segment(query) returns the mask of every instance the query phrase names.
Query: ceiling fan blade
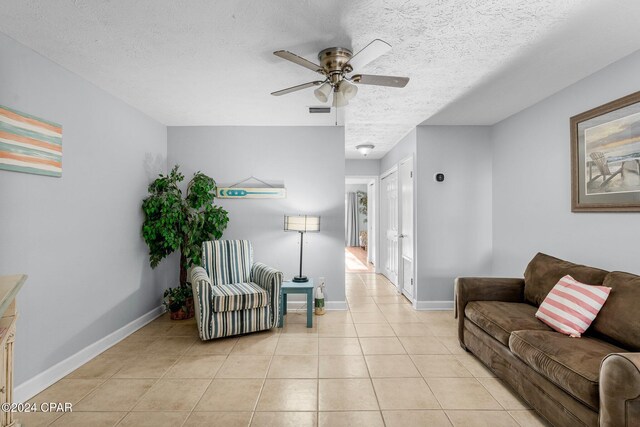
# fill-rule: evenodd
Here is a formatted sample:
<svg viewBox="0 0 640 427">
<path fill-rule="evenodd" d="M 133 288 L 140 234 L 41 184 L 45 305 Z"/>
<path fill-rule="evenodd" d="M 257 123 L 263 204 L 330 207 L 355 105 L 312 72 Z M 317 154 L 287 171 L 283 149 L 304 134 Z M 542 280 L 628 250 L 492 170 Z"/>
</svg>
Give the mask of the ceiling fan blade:
<svg viewBox="0 0 640 427">
<path fill-rule="evenodd" d="M 352 57 L 348 63 L 351 65 L 354 70 L 358 70 L 379 57 L 391 50 L 391 45 L 380 39 L 375 39 L 354 55 Z"/>
<path fill-rule="evenodd" d="M 318 73 L 322 73 L 322 67 L 308 60 L 288 51 L 284 50 L 274 52 L 274 55 L 309 69 Z"/>
<path fill-rule="evenodd" d="M 311 87 L 320 85 L 324 82 L 320 81 L 312 81 L 314 82 L 310 82 L 291 87 L 270 93 L 274 96 L 279 96 L 287 94 L 294 92 Z"/>
<path fill-rule="evenodd" d="M 390 76 L 374 75 L 365 75 L 359 74 L 353 76 L 352 81 L 359 84 L 372 85 L 402 88 L 406 86 L 410 79 L 407 77 Z"/>
</svg>

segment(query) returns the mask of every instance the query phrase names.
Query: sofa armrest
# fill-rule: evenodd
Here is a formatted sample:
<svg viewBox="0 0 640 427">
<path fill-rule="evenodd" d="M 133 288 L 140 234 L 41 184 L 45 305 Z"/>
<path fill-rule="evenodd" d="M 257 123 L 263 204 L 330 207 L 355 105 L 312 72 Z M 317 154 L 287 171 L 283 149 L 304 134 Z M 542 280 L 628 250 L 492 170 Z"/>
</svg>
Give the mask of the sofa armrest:
<svg viewBox="0 0 640 427">
<path fill-rule="evenodd" d="M 261 263 L 254 263 L 252 267 L 250 276 L 252 281 L 264 289 L 269 293 L 272 311 L 271 312 L 271 322 L 270 327 L 275 326 L 277 319 L 278 321 L 280 306 L 280 290 L 282 283 L 282 272 Z"/>
<path fill-rule="evenodd" d="M 524 302 L 524 279 L 520 278 L 502 278 L 480 277 L 460 277 L 455 279 L 455 316 L 458 320 L 458 335 L 460 343 L 464 347 L 463 335 L 464 317 L 464 311 L 468 302 L 475 301 L 489 301 L 520 302 Z"/>
<path fill-rule="evenodd" d="M 640 424 L 640 353 L 613 353 L 605 357 L 601 364 L 599 384 L 600 411 L 599 418 L 599 427 L 630 426 Z"/>
</svg>

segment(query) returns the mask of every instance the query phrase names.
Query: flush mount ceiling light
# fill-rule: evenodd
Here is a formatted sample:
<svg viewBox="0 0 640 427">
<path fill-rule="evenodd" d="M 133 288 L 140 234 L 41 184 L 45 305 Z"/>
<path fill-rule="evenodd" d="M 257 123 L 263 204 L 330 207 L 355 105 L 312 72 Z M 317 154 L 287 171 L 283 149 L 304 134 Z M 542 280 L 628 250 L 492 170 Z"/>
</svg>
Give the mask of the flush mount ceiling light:
<svg viewBox="0 0 640 427">
<path fill-rule="evenodd" d="M 374 145 L 370 144 L 364 144 L 356 146 L 356 148 L 362 155 L 366 157 L 375 147 Z"/>
<path fill-rule="evenodd" d="M 335 47 L 322 50 L 318 55 L 319 65 L 288 51 L 282 50 L 274 52 L 274 55 L 321 74 L 324 79 L 298 85 L 271 93 L 275 96 L 279 96 L 315 86 L 314 95 L 321 102 L 327 102 L 333 91 L 332 106 L 341 107 L 348 105 L 350 100 L 354 98 L 358 91 L 357 84 L 382 86 L 402 88 L 408 83 L 409 78 L 405 77 L 357 74 L 351 74 L 354 69 L 359 69 L 386 53 L 391 49 L 390 45 L 382 40 L 376 39 L 360 51 L 354 55 L 350 49 L 339 47 Z"/>
</svg>

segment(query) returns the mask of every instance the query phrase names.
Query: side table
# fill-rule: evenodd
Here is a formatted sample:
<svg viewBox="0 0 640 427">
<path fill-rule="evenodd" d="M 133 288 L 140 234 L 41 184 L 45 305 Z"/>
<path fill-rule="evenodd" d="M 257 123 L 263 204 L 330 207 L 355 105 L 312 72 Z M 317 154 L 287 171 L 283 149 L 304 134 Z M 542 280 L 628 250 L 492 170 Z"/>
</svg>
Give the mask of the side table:
<svg viewBox="0 0 640 427">
<path fill-rule="evenodd" d="M 287 313 L 287 294 L 307 294 L 307 328 L 312 328 L 312 315 L 314 306 L 313 299 L 313 294 L 314 286 L 313 279 L 309 279 L 308 282 L 300 282 L 284 281 L 281 286 L 280 305 L 280 309 L 278 327 L 283 327 L 284 323 L 284 317 Z"/>
</svg>

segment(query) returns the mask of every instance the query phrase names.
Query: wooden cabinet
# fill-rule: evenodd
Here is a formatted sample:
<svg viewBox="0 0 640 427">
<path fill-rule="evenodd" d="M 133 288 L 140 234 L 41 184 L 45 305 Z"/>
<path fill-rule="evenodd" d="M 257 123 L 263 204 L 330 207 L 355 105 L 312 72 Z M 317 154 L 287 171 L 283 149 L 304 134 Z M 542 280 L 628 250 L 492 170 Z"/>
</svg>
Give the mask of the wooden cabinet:
<svg viewBox="0 0 640 427">
<path fill-rule="evenodd" d="M 27 275 L 14 275 L 12 276 L 0 276 L 0 404 L 13 403 L 13 348 L 15 337 L 15 331 L 17 315 L 15 297 L 27 278 Z M 14 418 L 14 413 L 10 411 L 2 411 L 0 414 L 0 426 L 7 427 L 15 425 Z"/>
</svg>

